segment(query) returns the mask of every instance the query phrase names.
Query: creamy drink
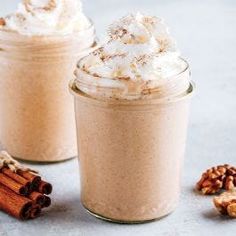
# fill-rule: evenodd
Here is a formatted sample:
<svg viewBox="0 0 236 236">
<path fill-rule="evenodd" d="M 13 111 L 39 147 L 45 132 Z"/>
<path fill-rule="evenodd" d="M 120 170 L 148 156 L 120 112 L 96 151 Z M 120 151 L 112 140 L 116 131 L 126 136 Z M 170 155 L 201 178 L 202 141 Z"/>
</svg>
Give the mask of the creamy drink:
<svg viewBox="0 0 236 236">
<path fill-rule="evenodd" d="M 100 218 L 116 222 L 135 223 L 148 221 L 162 217 L 173 211 L 177 204 L 180 191 L 180 179 L 185 147 L 190 99 L 192 95 L 194 88 L 189 79 L 189 68 L 187 62 L 180 58 L 174 42 L 162 20 L 156 17 L 144 16 L 140 14 L 126 16 L 109 27 L 109 37 L 105 45 L 79 61 L 76 72 L 77 77 L 70 85 L 71 91 L 75 98 L 78 143 L 80 162 L 81 186 L 82 190 L 81 195 L 82 204 L 91 213 Z"/>
<path fill-rule="evenodd" d="M 67 89 L 68 81 L 73 78 L 73 71 L 77 60 L 90 50 L 94 43 L 95 33 L 93 25 L 83 14 L 80 0 L 26 0 L 20 3 L 16 12 L 0 20 L 0 72 L 1 76 L 0 83 L 0 142 L 2 147 L 7 150 L 13 156 L 22 159 L 41 162 L 50 162 L 59 161 L 74 157 L 77 153 L 76 146 L 76 135 L 73 100 Z"/>
</svg>

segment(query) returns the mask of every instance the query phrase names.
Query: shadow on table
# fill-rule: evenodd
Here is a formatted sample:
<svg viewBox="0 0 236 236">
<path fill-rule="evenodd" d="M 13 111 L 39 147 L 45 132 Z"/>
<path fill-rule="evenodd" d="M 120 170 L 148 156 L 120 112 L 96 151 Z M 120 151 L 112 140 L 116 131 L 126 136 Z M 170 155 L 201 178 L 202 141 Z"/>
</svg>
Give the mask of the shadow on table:
<svg viewBox="0 0 236 236">
<path fill-rule="evenodd" d="M 235 219 L 228 217 L 230 216 L 226 216 L 220 215 L 215 209 L 212 209 L 208 210 L 204 212 L 202 213 L 204 214 L 202 214 L 205 219 L 207 219 L 219 222 L 223 223 L 221 222 L 223 221 L 231 221 L 235 220 Z"/>
<path fill-rule="evenodd" d="M 215 221 L 216 222 L 228 221 L 235 220 L 227 216 L 223 215 L 222 215 L 218 212 L 217 211 L 214 206 L 212 200 L 214 196 L 215 195 L 203 195 L 193 187 L 189 187 L 189 191 L 192 195 L 192 197 L 202 198 L 202 200 L 206 200 L 210 202 L 212 202 L 212 208 L 204 210 L 201 213 L 203 217 L 207 220 Z"/>
</svg>

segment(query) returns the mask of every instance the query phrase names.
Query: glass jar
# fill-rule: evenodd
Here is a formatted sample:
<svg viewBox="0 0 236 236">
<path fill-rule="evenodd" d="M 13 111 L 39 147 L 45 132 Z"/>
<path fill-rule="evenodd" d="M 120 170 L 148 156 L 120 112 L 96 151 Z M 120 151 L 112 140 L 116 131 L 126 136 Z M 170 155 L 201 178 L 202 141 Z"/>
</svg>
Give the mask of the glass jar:
<svg viewBox="0 0 236 236">
<path fill-rule="evenodd" d="M 186 62 L 186 68 L 179 74 L 172 77 L 168 81 L 182 81 L 182 91 L 178 85 L 172 86 L 167 84 L 160 89 L 153 89 L 151 93 L 140 97 L 136 94 L 132 94 L 117 84 L 113 86 L 101 86 L 91 85 L 91 81 L 96 81 L 96 78 L 87 78 L 93 76 L 81 71 L 77 71 L 77 80 L 70 83 L 70 92 L 74 95 L 77 126 L 77 131 L 80 165 L 81 187 L 81 201 L 85 208 L 92 214 L 99 218 L 114 222 L 125 223 L 140 223 L 160 218 L 170 213 L 176 208 L 180 192 L 181 175 L 185 149 L 188 120 L 190 101 L 195 88 L 189 80 L 189 69 Z M 135 95 L 134 99 L 129 99 Z"/>
<path fill-rule="evenodd" d="M 2 148 L 6 149 L 11 155 L 17 158 L 30 161 L 45 162 L 52 162 L 65 160 L 76 156 L 77 154 L 73 99 L 71 97 L 67 89 L 68 81 L 73 78 L 73 73 L 77 60 L 95 45 L 95 30 L 93 24 L 86 30 L 63 36 L 25 36 L 12 31 L 0 30 L 0 72 L 1 76 L 0 85 L 0 141 Z"/>
</svg>

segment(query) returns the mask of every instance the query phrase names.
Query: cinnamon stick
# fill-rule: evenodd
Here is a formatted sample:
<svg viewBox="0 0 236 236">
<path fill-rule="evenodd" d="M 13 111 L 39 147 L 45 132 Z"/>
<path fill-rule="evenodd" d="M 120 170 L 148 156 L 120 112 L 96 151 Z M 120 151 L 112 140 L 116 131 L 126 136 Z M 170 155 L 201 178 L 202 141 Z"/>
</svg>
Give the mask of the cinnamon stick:
<svg viewBox="0 0 236 236">
<path fill-rule="evenodd" d="M 37 205 L 33 205 L 32 209 L 30 211 L 30 217 L 31 219 L 35 219 L 35 218 L 39 217 L 39 216 L 41 213 L 41 206 L 36 204 Z"/>
<path fill-rule="evenodd" d="M 44 208 L 46 208 L 50 206 L 51 204 L 51 198 L 47 196 L 45 196 L 45 201 L 43 207 Z"/>
<path fill-rule="evenodd" d="M 37 175 L 35 175 L 29 172 L 30 171 L 25 171 L 19 170 L 16 172 L 21 176 L 28 180 L 32 183 L 32 187 L 33 189 L 37 189 L 41 180 L 41 177 Z"/>
<path fill-rule="evenodd" d="M 24 186 L 21 184 L 12 179 L 6 175 L 2 173 L 0 173 L 0 183 L 13 191 L 18 194 L 25 196 L 28 194 L 28 190 L 26 186 Z"/>
<path fill-rule="evenodd" d="M 24 178 L 16 173 L 15 173 L 9 169 L 8 168 L 4 168 L 1 170 L 2 172 L 3 173 L 12 179 L 26 187 L 29 191 L 31 187 L 31 182 L 28 180 Z"/>
<path fill-rule="evenodd" d="M 43 194 L 33 191 L 35 192 L 30 193 L 28 197 L 35 203 L 41 206 L 42 207 L 44 206 L 45 202 L 45 196 Z"/>
<path fill-rule="evenodd" d="M 50 183 L 43 181 L 42 180 L 39 184 L 38 188 L 38 192 L 40 192 L 40 193 L 48 195 L 52 193 L 52 185 Z"/>
<path fill-rule="evenodd" d="M 30 211 L 32 207 L 32 201 L 29 199 L 28 199 L 25 197 L 18 195 L 14 192 L 8 188 L 1 184 L 0 185 L 0 209 L 13 216 L 19 219 L 24 220 L 31 218 L 30 217 Z"/>
</svg>

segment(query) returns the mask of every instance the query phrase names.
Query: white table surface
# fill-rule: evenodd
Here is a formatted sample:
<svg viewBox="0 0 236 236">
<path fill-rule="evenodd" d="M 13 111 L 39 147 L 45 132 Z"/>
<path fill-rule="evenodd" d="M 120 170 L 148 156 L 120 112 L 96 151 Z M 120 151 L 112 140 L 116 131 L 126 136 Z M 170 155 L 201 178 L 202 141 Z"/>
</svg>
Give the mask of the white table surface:
<svg viewBox="0 0 236 236">
<path fill-rule="evenodd" d="M 62 235 L 73 236 L 126 236 L 139 235 L 156 236 L 160 235 L 169 236 L 195 236 L 216 235 L 232 236 L 236 234 L 236 220 L 230 220 L 219 216 L 213 207 L 211 197 L 204 197 L 197 194 L 193 191 L 193 187 L 203 170 L 214 165 L 225 163 L 236 164 L 236 49 L 236 0 L 208 0 L 202 1 L 184 0 L 88 0 L 84 3 L 86 13 L 95 21 L 98 31 L 98 35 L 101 35 L 107 25 L 117 18 L 131 11 L 138 10 L 164 17 L 170 26 L 173 35 L 177 40 L 184 57 L 191 63 L 193 79 L 197 84 L 197 93 L 193 102 L 183 182 L 182 195 L 179 207 L 172 215 L 159 221 L 141 225 L 119 225 L 98 220 L 87 214 L 80 204 L 79 190 L 80 192 L 78 166 L 77 160 L 73 160 L 62 163 L 47 165 L 33 165 L 54 185 L 53 202 L 52 207 L 43 213 L 42 217 L 30 222 L 20 222 L 0 212 L 0 236 L 41 235 L 58 236 Z M 17 1 L 13 0 L 9 1 L 3 0 L 0 3 L 0 14 L 4 15 L 14 9 Z"/>
</svg>

